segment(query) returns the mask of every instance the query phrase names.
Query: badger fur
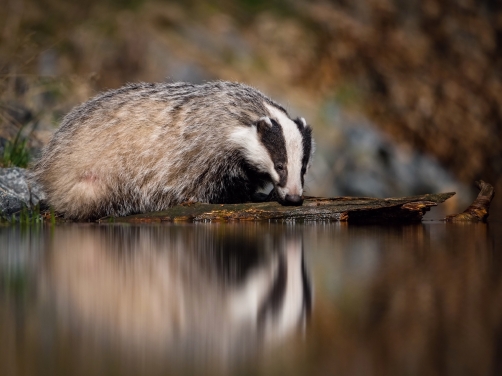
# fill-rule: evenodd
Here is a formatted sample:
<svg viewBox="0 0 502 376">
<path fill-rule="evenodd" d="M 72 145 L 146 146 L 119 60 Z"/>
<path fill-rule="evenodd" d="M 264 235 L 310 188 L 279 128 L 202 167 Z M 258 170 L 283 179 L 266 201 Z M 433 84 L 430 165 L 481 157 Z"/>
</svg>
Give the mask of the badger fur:
<svg viewBox="0 0 502 376">
<path fill-rule="evenodd" d="M 162 210 L 187 201 L 211 203 L 239 203 L 253 200 L 268 184 L 273 183 L 272 197 L 285 205 L 301 205 L 304 181 L 312 150 L 312 131 L 303 118 L 291 119 L 284 108 L 257 90 L 243 84 L 218 81 L 196 85 L 188 83 L 147 83 L 129 84 L 119 89 L 108 91 L 75 108 L 66 116 L 34 167 L 34 179 L 43 186 L 49 205 L 68 218 L 79 219 L 96 218 Z"/>
</svg>

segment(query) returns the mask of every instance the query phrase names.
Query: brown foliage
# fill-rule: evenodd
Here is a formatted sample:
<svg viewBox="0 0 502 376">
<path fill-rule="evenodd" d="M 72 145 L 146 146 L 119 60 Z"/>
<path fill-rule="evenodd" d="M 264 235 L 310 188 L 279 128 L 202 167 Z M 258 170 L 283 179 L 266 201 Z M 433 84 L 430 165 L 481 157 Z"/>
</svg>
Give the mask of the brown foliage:
<svg viewBox="0 0 502 376">
<path fill-rule="evenodd" d="M 499 181 L 502 170 L 502 63 L 502 5 L 495 1 L 423 1 L 361 0 L 356 2 L 338 1 L 329 2 L 320 1 L 306 8 L 309 17 L 319 29 L 318 55 L 304 78 L 314 87 L 328 90 L 344 81 L 351 81 L 365 92 L 364 107 L 381 128 L 396 139 L 433 154 L 465 182 L 481 177 L 494 182 Z"/>
</svg>

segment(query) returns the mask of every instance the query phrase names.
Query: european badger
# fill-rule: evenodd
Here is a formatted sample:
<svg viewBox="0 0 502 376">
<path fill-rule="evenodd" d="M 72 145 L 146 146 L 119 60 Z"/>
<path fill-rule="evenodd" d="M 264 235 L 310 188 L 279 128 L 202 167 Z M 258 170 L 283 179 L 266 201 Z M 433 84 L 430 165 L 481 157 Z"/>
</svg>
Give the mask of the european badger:
<svg viewBox="0 0 502 376">
<path fill-rule="evenodd" d="M 312 131 L 303 118 L 291 119 L 284 108 L 253 88 L 237 83 L 218 81 L 196 85 L 188 83 L 147 83 L 129 84 L 121 88 L 103 93 L 74 109 L 64 118 L 60 127 L 44 150 L 41 158 L 34 167 L 34 179 L 43 186 L 49 205 L 68 218 L 79 219 L 119 216 L 150 211 L 157 211 L 188 201 L 212 203 L 239 203 L 257 199 L 260 190 L 271 182 L 274 188 L 269 198 L 278 200 L 282 205 L 301 205 L 304 181 L 312 150 Z"/>
</svg>

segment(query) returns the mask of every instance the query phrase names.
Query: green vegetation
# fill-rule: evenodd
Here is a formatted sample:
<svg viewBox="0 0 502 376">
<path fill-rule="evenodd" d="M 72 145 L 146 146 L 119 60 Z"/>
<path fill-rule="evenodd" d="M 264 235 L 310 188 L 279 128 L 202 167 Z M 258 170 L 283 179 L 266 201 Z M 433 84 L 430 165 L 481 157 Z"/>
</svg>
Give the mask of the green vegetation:
<svg viewBox="0 0 502 376">
<path fill-rule="evenodd" d="M 49 220 L 51 224 L 51 225 L 55 225 L 56 223 L 56 217 L 55 212 L 53 208 L 50 208 L 50 211 Z"/>
<path fill-rule="evenodd" d="M 9 224 L 32 225 L 37 225 L 45 223 L 49 223 L 52 225 L 56 224 L 56 215 L 52 207 L 49 211 L 41 210 L 39 203 L 31 209 L 25 206 L 20 212 L 16 213 L 11 216 L 7 216 L 0 212 L 0 224 Z"/>
<path fill-rule="evenodd" d="M 39 205 L 37 205 L 32 209 L 34 210 L 29 210 L 28 208 L 24 208 L 21 210 L 19 214 L 19 218 L 17 222 L 21 224 L 29 224 L 42 223 L 43 219 L 40 214 L 40 209 Z"/>
<path fill-rule="evenodd" d="M 29 150 L 27 146 L 27 140 L 20 135 L 21 131 L 19 131 L 13 141 L 7 141 L 2 154 L 0 156 L 0 167 L 16 167 L 14 166 L 25 168 L 27 167 L 30 160 L 30 154 Z"/>
</svg>

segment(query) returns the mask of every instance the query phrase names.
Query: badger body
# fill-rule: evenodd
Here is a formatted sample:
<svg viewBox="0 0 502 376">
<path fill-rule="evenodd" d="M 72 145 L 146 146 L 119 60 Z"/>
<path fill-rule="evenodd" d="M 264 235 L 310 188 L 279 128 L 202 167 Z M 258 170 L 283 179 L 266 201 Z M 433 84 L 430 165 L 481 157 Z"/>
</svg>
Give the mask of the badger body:
<svg viewBox="0 0 502 376">
<path fill-rule="evenodd" d="M 148 83 L 130 84 L 121 88 L 103 93 L 74 109 L 66 116 L 34 167 L 34 179 L 42 185 L 50 205 L 67 218 L 83 219 L 125 215 L 160 210 L 188 201 L 212 203 L 239 203 L 253 200 L 258 192 L 271 182 L 274 188 L 271 196 L 286 205 L 301 205 L 305 172 L 309 164 L 312 148 L 311 129 L 302 118 L 292 120 L 281 106 L 253 88 L 237 83 L 218 81 L 198 85 L 186 83 Z"/>
</svg>

